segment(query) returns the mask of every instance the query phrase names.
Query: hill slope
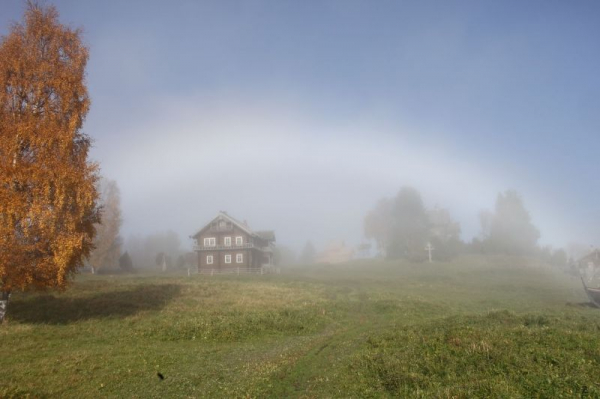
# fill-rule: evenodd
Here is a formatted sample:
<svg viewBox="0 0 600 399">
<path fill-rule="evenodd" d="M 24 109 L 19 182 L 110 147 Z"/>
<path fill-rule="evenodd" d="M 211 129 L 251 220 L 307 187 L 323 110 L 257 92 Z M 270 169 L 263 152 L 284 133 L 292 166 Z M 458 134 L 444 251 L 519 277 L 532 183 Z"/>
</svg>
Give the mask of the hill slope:
<svg viewBox="0 0 600 399">
<path fill-rule="evenodd" d="M 600 310 L 589 308 L 579 281 L 526 259 L 465 257 L 450 263 L 416 264 L 398 262 L 364 261 L 344 265 L 289 269 L 278 275 L 254 276 L 185 276 L 181 275 L 81 276 L 67 293 L 14 294 L 7 323 L 0 327 L 0 368 L 4 374 L 0 384 L 0 397 L 23 396 L 97 397 L 102 396 L 156 397 L 392 397 L 579 396 L 600 396 Z"/>
</svg>

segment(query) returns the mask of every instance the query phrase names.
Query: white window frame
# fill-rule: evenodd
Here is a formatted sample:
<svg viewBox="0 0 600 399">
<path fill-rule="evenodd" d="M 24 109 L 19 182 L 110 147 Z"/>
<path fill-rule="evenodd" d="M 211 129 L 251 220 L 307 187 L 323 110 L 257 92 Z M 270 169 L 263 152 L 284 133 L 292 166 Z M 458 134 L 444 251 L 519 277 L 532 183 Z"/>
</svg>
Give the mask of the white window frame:
<svg viewBox="0 0 600 399">
<path fill-rule="evenodd" d="M 241 254 L 236 254 L 236 263 L 243 263 L 243 254 L 239 253 Z"/>
<path fill-rule="evenodd" d="M 207 255 L 206 258 L 206 264 L 213 264 L 214 260 L 213 255 Z"/>
<path fill-rule="evenodd" d="M 227 246 L 231 246 L 231 238 L 230 236 L 226 236 L 225 238 L 224 236 L 224 245 Z"/>
<path fill-rule="evenodd" d="M 214 237 L 206 237 L 208 238 L 204 238 L 204 246 L 207 247 L 212 247 L 216 246 L 216 238 Z"/>
<path fill-rule="evenodd" d="M 243 236 L 236 236 L 235 238 L 235 242 L 236 246 L 240 246 L 243 245 Z"/>
<path fill-rule="evenodd" d="M 232 259 L 232 258 L 231 254 L 226 254 L 224 257 L 224 261 L 226 264 L 230 264 Z"/>
</svg>

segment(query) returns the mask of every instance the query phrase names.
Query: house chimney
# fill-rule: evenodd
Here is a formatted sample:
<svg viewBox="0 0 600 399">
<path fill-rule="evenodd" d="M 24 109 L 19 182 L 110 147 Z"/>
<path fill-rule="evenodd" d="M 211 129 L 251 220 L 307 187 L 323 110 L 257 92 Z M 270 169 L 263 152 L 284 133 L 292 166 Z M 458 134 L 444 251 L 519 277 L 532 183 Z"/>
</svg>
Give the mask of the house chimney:
<svg viewBox="0 0 600 399">
<path fill-rule="evenodd" d="M 248 226 L 248 224 L 246 220 L 244 218 L 243 223 L 245 226 Z"/>
</svg>

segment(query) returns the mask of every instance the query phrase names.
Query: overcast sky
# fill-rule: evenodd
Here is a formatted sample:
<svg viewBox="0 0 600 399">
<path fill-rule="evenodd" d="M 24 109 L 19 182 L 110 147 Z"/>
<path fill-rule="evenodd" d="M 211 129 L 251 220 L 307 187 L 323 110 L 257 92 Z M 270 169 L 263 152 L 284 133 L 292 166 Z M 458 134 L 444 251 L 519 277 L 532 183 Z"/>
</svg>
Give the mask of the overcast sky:
<svg viewBox="0 0 600 399">
<path fill-rule="evenodd" d="M 448 207 L 461 224 L 464 239 L 469 240 L 480 231 L 477 216 L 482 209 L 492 209 L 497 192 L 510 188 L 520 191 L 545 244 L 563 245 L 572 240 L 587 244 L 600 243 L 600 155 L 600 1 L 578 1 L 242 1 L 59 0 L 46 2 L 57 6 L 62 22 L 84 29 L 84 38 L 90 49 L 87 80 L 92 106 L 84 130 L 96 140 L 91 156 L 101 164 L 103 175 L 117 181 L 122 193 L 123 235 L 145 234 L 172 229 L 185 240 L 222 209 L 254 228 L 276 230 L 278 242 L 299 249 L 309 238 L 320 248 L 331 239 L 344 239 L 352 245 L 361 242 L 363 217 L 381 197 L 395 195 L 402 185 L 412 185 L 421 192 L 427 205 Z M 11 21 L 21 20 L 24 0 L 0 0 L 0 34 L 6 34 Z"/>
</svg>

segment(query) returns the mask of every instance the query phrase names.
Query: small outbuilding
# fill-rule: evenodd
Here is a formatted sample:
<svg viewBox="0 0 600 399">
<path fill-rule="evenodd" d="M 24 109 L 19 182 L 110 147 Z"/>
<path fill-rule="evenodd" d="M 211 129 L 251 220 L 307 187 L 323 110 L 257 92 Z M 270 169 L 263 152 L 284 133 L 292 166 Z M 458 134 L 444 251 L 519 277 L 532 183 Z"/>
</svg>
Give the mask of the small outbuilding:
<svg viewBox="0 0 600 399">
<path fill-rule="evenodd" d="M 336 240 L 330 242 L 323 252 L 319 253 L 316 260 L 317 263 L 336 264 L 346 262 L 353 259 L 355 254 L 354 249 L 346 246 L 344 240 Z"/>
<path fill-rule="evenodd" d="M 600 307 L 600 288 L 598 288 L 598 279 L 600 271 L 600 250 L 594 249 L 591 253 L 581 258 L 577 263 L 581 277 L 581 279 L 584 289 L 590 300 L 596 307 Z"/>
</svg>

